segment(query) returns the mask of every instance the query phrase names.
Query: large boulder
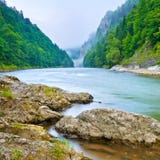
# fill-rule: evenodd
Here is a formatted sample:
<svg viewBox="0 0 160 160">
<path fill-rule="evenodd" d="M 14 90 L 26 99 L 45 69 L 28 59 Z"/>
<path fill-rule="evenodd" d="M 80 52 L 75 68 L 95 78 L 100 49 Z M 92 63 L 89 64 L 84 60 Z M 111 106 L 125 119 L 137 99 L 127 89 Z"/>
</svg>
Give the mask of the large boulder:
<svg viewBox="0 0 160 160">
<path fill-rule="evenodd" d="M 74 138 L 79 138 L 83 139 L 100 141 L 101 140 L 104 142 L 110 142 L 124 144 L 129 145 L 133 144 L 134 145 L 138 145 L 136 144 L 142 145 L 149 146 L 158 144 L 160 141 L 160 123 L 156 120 L 146 116 L 132 113 L 128 113 L 123 111 L 119 111 L 111 109 L 93 109 L 95 110 L 91 110 L 83 112 L 78 116 L 75 118 L 71 117 L 65 117 L 60 120 L 56 125 L 56 129 L 61 132 L 65 135 Z"/>
</svg>

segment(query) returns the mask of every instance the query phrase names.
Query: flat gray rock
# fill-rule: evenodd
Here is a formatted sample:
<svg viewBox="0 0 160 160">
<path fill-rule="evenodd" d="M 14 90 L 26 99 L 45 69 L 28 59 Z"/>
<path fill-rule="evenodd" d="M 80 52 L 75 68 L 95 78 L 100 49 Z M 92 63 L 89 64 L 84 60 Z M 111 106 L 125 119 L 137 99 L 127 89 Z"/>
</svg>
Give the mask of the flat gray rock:
<svg viewBox="0 0 160 160">
<path fill-rule="evenodd" d="M 56 125 L 56 129 L 61 132 L 67 136 L 76 138 L 75 137 L 83 139 L 92 140 L 103 140 L 103 142 L 110 142 L 128 144 L 140 144 L 149 146 L 155 144 L 160 141 L 160 123 L 156 120 L 152 118 L 142 115 L 131 113 L 127 113 L 127 112 L 110 109 L 93 109 L 95 110 L 91 110 L 83 112 L 78 116 L 75 118 L 71 117 L 65 117 L 60 120 Z"/>
</svg>

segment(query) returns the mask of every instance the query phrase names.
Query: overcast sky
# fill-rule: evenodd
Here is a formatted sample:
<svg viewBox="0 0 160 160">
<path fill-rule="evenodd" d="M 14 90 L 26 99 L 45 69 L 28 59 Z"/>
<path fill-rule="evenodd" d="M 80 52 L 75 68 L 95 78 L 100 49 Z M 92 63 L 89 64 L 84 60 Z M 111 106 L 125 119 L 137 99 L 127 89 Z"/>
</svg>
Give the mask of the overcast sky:
<svg viewBox="0 0 160 160">
<path fill-rule="evenodd" d="M 40 29 L 55 43 L 64 49 L 74 47 L 80 46 L 83 42 L 87 40 L 90 34 L 96 30 L 101 20 L 105 14 L 109 10 L 114 10 L 125 2 L 125 0 L 6 0 L 9 6 L 15 6 L 19 10 L 23 10 L 24 16 L 31 19 L 32 23 L 37 24 Z"/>
</svg>

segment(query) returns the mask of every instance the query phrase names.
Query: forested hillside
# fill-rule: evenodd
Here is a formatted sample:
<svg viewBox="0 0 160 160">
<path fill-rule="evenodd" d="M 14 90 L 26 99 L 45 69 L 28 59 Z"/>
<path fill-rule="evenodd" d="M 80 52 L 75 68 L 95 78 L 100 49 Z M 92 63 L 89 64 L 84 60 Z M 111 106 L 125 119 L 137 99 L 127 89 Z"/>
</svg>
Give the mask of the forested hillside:
<svg viewBox="0 0 160 160">
<path fill-rule="evenodd" d="M 73 63 L 66 53 L 66 52 L 60 49 L 57 45 L 52 43 L 50 39 L 44 34 L 41 31 L 37 26 L 32 24 L 30 20 L 28 18 L 24 18 L 23 13 L 18 11 L 14 8 L 10 8 L 6 6 L 5 2 L 1 1 L 0 2 L 0 70 L 6 70 L 22 68 L 45 67 L 68 67 L 73 66 Z"/>
<path fill-rule="evenodd" d="M 114 29 L 110 31 L 106 38 L 104 43 L 98 44 L 96 48 L 88 53 L 85 59 L 84 63 L 86 66 L 99 67 L 111 67 L 117 64 L 127 65 L 129 64 L 134 65 L 138 65 L 141 67 L 145 67 L 160 63 L 160 0 L 149 0 L 151 1 L 144 0 L 140 0 L 138 6 L 131 11 L 129 15 L 125 17 L 121 23 Z"/>
<path fill-rule="evenodd" d="M 95 35 L 88 39 L 88 41 L 83 44 L 81 48 L 81 55 L 83 55 L 87 54 L 88 51 L 91 50 L 94 52 L 94 48 L 102 50 L 100 48 L 100 47 L 102 48 L 100 44 L 98 44 L 96 43 L 100 43 L 103 44 L 106 36 L 110 29 L 112 29 L 123 20 L 124 16 L 126 16 L 131 10 L 131 9 L 135 7 L 139 1 L 140 0 L 128 0 L 120 7 L 119 7 L 114 11 L 107 11 L 106 15 L 105 15 L 101 21 L 101 22 L 95 34 Z M 90 53 L 90 58 L 93 59 L 97 59 L 95 53 L 91 53 L 93 54 L 91 55 Z M 88 59 L 87 63 L 90 63 Z M 95 60 L 98 61 L 100 60 Z M 87 65 L 86 62 L 85 64 Z M 97 47 L 95 46 L 97 45 Z"/>
</svg>

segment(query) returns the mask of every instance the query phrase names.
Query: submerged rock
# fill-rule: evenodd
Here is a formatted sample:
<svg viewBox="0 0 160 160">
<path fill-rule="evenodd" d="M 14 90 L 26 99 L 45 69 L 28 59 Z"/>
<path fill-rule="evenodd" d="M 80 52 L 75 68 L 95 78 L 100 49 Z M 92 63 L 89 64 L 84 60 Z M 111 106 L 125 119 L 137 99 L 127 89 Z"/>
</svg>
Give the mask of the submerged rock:
<svg viewBox="0 0 160 160">
<path fill-rule="evenodd" d="M 101 140 L 104 142 L 118 143 L 122 144 L 131 145 L 139 145 L 150 146 L 160 142 L 160 123 L 156 120 L 146 116 L 142 115 L 124 112 L 111 109 L 93 109 L 95 110 L 91 110 L 83 112 L 78 116 L 76 118 L 70 117 L 65 117 L 60 120 L 56 125 L 56 129 L 61 132 L 65 135 L 71 137 L 75 137 L 83 139 L 100 141 Z"/>
</svg>

